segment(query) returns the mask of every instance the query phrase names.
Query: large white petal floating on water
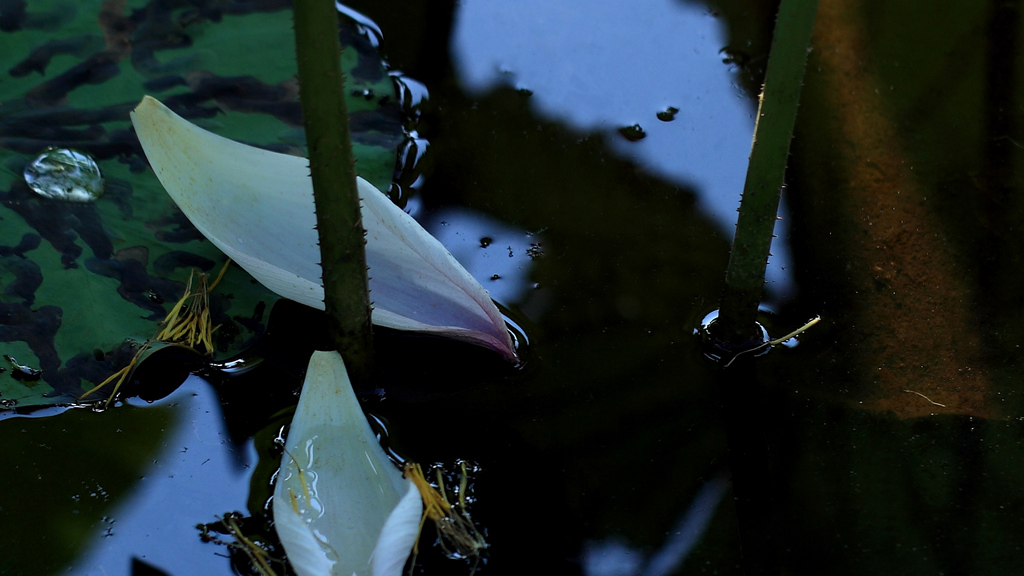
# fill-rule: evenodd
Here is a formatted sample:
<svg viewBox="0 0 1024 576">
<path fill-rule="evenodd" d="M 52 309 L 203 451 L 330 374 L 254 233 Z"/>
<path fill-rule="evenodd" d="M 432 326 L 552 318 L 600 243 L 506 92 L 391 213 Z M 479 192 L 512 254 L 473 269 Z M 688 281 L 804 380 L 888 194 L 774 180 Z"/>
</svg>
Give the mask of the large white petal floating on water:
<svg viewBox="0 0 1024 576">
<path fill-rule="evenodd" d="M 325 309 L 312 184 L 307 159 L 262 150 L 217 136 L 186 121 L 147 95 L 132 114 L 132 121 L 152 168 L 168 193 L 201 233 L 274 293 L 317 309 Z M 363 225 L 367 231 L 366 257 L 369 268 L 373 323 L 382 327 L 433 333 L 489 347 L 512 359 L 517 356 L 503 319 L 485 289 L 431 236 L 414 220 L 369 183 L 359 177 L 358 189 L 362 202 Z"/>
<path fill-rule="evenodd" d="M 311 358 L 300 398 L 288 435 L 273 499 L 273 512 L 276 529 L 289 559 L 299 576 L 399 576 L 417 536 L 422 507 L 419 491 L 388 459 L 371 429 L 352 390 L 343 360 L 337 352 L 314 352 Z"/>
</svg>

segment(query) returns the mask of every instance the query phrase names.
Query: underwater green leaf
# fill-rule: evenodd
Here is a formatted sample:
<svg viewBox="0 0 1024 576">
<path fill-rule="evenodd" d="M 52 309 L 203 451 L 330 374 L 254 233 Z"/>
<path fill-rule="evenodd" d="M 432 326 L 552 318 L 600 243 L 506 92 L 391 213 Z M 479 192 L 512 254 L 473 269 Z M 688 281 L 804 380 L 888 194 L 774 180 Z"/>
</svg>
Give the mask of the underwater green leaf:
<svg viewBox="0 0 1024 576">
<path fill-rule="evenodd" d="M 153 98 L 144 98 L 131 117 L 151 165 L 172 198 L 205 236 L 271 290 L 287 298 L 322 310 L 324 306 L 314 200 L 307 160 L 247 146 L 212 134 L 182 119 Z M 488 347 L 513 360 L 517 356 L 503 318 L 486 291 L 434 237 L 366 180 L 358 178 L 363 224 L 367 234 L 366 252 L 369 269 L 373 324 L 390 328 L 436 334 Z"/>
<path fill-rule="evenodd" d="M 136 177 L 133 186 L 125 165 L 106 165 L 107 194 L 91 203 L 72 203 L 38 196 L 17 178 L 4 178 L 9 188 L 0 191 L 0 285 L 0 350 L 13 360 L 4 363 L 5 373 L 0 373 L 0 400 L 5 408 L 24 408 L 75 402 L 85 392 L 128 364 L 142 343 L 154 336 L 167 311 L 182 295 L 191 270 L 215 275 L 227 260 L 218 250 L 195 233 L 153 180 L 150 184 Z M 276 296 L 250 283 L 245 272 L 234 265 L 227 270 L 223 284 L 210 295 L 211 324 L 220 328 L 213 335 L 215 359 L 238 355 L 262 332 L 265 312 Z M 105 389 L 87 399 L 105 399 L 110 391 Z"/>
<path fill-rule="evenodd" d="M 273 500 L 275 526 L 292 566 L 300 576 L 352 575 L 399 576 L 418 534 L 422 503 L 419 491 L 389 460 L 366 419 L 353 392 L 342 357 L 335 351 L 314 353 L 311 357 L 301 395 L 288 435 Z"/>
<path fill-rule="evenodd" d="M 4 14 L 6 26 L 0 35 L 0 332 L 0 352 L 28 371 L 0 359 L 0 411 L 70 403 L 129 363 L 140 345 L 161 329 L 157 324 L 181 296 L 192 269 L 215 275 L 225 261 L 224 255 L 191 226 L 148 169 L 127 115 L 145 93 L 159 93 L 175 111 L 219 133 L 276 150 L 302 155 L 304 140 L 295 77 L 296 69 L 290 5 L 284 2 L 213 5 L 198 11 L 193 4 L 151 2 L 130 6 L 94 0 L 66 4 L 38 3 Z M 402 130 L 392 80 L 370 41 L 350 24 L 339 29 L 345 49 L 341 63 L 353 91 L 347 95 L 353 126 L 353 148 L 364 176 L 380 188 L 390 183 Z M 262 334 L 270 308 L 278 298 L 234 265 L 209 297 L 217 359 L 241 354 Z M 103 195 L 91 202 L 72 204 L 39 196 L 24 182 L 23 169 L 50 146 L 75 150 L 96 160 L 105 182 Z M 88 399 L 105 399 L 110 390 L 104 388 Z"/>
</svg>

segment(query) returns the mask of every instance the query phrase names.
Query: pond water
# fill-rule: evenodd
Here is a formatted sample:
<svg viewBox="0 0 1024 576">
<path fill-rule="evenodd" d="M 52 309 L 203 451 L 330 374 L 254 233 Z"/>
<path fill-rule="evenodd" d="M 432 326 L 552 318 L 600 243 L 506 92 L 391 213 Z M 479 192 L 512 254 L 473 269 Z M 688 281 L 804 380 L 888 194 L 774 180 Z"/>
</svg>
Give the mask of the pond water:
<svg viewBox="0 0 1024 576">
<path fill-rule="evenodd" d="M 351 2 L 369 45 L 376 45 L 403 89 L 406 107 L 384 119 L 358 117 L 374 136 L 402 122 L 408 137 L 359 141 L 402 147 L 392 197 L 444 243 L 504 308 L 521 333 L 524 366 L 514 369 L 484 350 L 380 330 L 377 335 L 379 394 L 366 395 L 366 408 L 386 423 L 391 448 L 419 462 L 476 462 L 474 519 L 486 528 L 490 546 L 482 573 L 646 574 L 1013 574 L 1024 568 L 1024 405 L 1022 401 L 1021 196 L 1021 16 L 1015 3 L 956 1 L 943 13 L 914 0 L 821 0 L 766 295 L 768 330 L 777 337 L 819 313 L 824 319 L 794 346 L 724 370 L 704 359 L 693 331 L 720 296 L 776 7 L 747 0 L 558 2 L 457 2 Z M 27 261 L 52 244 L 47 270 L 100 269 L 106 291 L 127 301 L 139 290 L 109 269 L 142 261 L 147 278 L 162 278 L 127 235 L 106 246 L 87 231 L 92 208 L 66 209 L 50 227 L 23 194 L 22 168 L 50 145 L 81 149 L 96 158 L 108 182 L 94 209 L 105 222 L 136 219 L 168 236 L 189 234 L 187 223 L 158 219 L 162 193 L 128 129 L 127 113 L 146 92 L 174 98 L 204 126 L 226 136 L 284 151 L 302 152 L 296 126 L 290 16 L 285 2 L 64 2 L 0 2 L 0 202 L 0 352 L 49 371 L 69 365 L 49 358 L 23 326 L 69 326 L 93 314 L 61 299 L 74 282 L 32 284 Z M 264 534 L 277 454 L 272 443 L 288 420 L 309 352 L 324 340 L 318 313 L 280 301 L 270 309 L 232 308 L 248 363 L 211 371 L 185 356 L 154 357 L 145 364 L 133 397 L 106 411 L 54 408 L 0 416 L 4 462 L 0 476 L 0 574 L 249 574 L 244 557 L 200 538 L 197 527 L 237 510 L 251 536 Z M 109 371 L 121 356 L 106 349 L 146 327 L 68 349 L 75 337 L 50 334 L 55 351 Z M 468 575 L 468 564 L 446 559 L 425 539 L 418 572 Z M 172 303 L 182 283 L 144 287 Z M 162 309 L 135 298 L 145 318 Z M 115 324 L 92 319 L 99 334 Z"/>
</svg>

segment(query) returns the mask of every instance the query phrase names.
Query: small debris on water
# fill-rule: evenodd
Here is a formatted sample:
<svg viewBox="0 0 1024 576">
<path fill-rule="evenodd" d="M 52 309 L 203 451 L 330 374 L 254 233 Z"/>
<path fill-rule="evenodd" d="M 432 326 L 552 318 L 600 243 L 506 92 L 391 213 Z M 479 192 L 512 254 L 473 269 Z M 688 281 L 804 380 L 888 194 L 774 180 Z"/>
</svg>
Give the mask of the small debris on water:
<svg viewBox="0 0 1024 576">
<path fill-rule="evenodd" d="M 657 112 L 656 116 L 660 121 L 667 122 L 673 121 L 678 113 L 680 109 L 670 106 L 664 110 Z"/>
<path fill-rule="evenodd" d="M 646 134 L 642 127 L 638 124 L 633 124 L 635 125 L 622 127 L 617 130 L 620 135 L 632 142 L 641 140 L 645 138 Z"/>
</svg>

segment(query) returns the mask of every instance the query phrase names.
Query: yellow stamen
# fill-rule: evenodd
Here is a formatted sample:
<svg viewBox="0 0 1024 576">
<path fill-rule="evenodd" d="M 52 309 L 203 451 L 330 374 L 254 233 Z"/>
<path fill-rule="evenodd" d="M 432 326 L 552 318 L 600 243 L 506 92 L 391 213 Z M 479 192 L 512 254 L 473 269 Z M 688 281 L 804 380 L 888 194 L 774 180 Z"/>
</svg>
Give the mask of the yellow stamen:
<svg viewBox="0 0 1024 576">
<path fill-rule="evenodd" d="M 212 289 L 223 277 L 226 272 L 228 264 L 226 263 L 211 286 L 207 284 L 207 275 L 193 271 L 190 275 L 184 295 L 175 305 L 162 323 L 164 327 L 154 339 L 164 342 L 182 343 L 193 349 L 201 347 L 206 356 L 210 356 L 216 351 L 211 337 L 215 330 L 213 326 L 209 306 L 209 294 Z M 193 293 L 193 283 L 195 283 L 195 290 Z"/>
<path fill-rule="evenodd" d="M 182 344 L 198 352 L 196 346 L 202 346 L 204 355 L 211 356 L 216 352 L 211 336 L 221 326 L 213 327 L 209 304 L 209 293 L 224 277 L 231 262 L 228 258 L 212 284 L 207 285 L 207 275 L 194 271 L 190 273 L 183 296 L 179 299 L 160 323 L 162 327 L 152 339 L 144 344 L 136 353 L 128 365 L 112 375 L 95 387 L 77 398 L 82 400 L 116 379 L 116 383 L 104 406 L 108 407 L 121 386 L 134 369 L 152 341 L 158 342 Z M 193 283 L 197 286 L 193 293 Z"/>
<path fill-rule="evenodd" d="M 212 291 L 219 283 L 225 275 L 231 263 L 231 259 L 229 257 L 225 262 L 213 283 L 208 286 L 208 292 Z"/>
<path fill-rule="evenodd" d="M 297 476 L 300 482 L 305 499 L 307 503 L 311 503 L 312 501 L 308 487 L 305 474 L 301 466 L 292 454 L 287 449 L 282 446 L 282 449 L 287 456 L 291 459 L 297 470 Z M 296 506 L 296 514 L 298 510 Z"/>
<path fill-rule="evenodd" d="M 104 404 L 104 408 L 107 408 L 124 382 L 133 370 L 143 352 L 149 348 L 149 342 L 140 347 L 127 366 L 115 373 L 93 388 L 79 396 L 78 399 L 82 400 L 103 387 L 112 381 L 117 379 L 112 392 Z"/>
<path fill-rule="evenodd" d="M 461 557 L 475 557 L 479 561 L 480 553 L 489 546 L 466 513 L 464 505 L 465 501 L 463 496 L 469 484 L 464 464 L 460 484 L 459 507 L 452 506 L 448 500 L 444 488 L 441 471 L 437 470 L 438 488 L 431 486 L 426 480 L 419 464 L 408 462 L 404 468 L 404 474 L 419 490 L 424 506 L 419 528 L 421 532 L 427 518 L 433 521 L 438 532 L 440 546 L 450 555 Z M 418 538 L 413 550 L 413 563 L 418 552 Z"/>
<path fill-rule="evenodd" d="M 268 560 L 268 555 L 266 551 L 244 536 L 233 516 L 227 515 L 225 520 L 229 528 L 229 532 L 237 539 L 241 546 L 239 546 L 257 568 L 262 576 L 276 576 L 276 574 L 270 566 Z"/>
</svg>

